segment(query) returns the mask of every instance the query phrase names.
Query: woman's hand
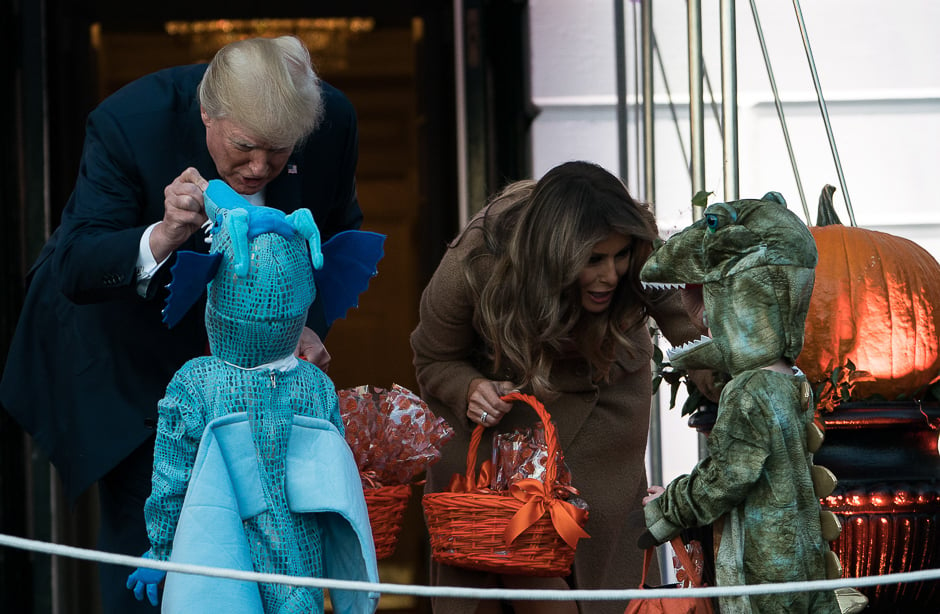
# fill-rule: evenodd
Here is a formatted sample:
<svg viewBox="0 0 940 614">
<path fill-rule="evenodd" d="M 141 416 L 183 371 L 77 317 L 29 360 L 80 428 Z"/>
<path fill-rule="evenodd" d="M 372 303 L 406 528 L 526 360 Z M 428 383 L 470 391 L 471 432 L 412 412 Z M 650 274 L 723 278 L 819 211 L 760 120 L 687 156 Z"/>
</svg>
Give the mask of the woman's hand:
<svg viewBox="0 0 940 614">
<path fill-rule="evenodd" d="M 493 381 L 482 378 L 471 380 L 468 390 L 467 400 L 468 400 L 467 416 L 470 421 L 488 427 L 498 424 L 504 415 L 511 410 L 512 404 L 502 401 L 500 397 L 514 390 L 516 386 L 512 382 L 504 381 Z"/>
</svg>

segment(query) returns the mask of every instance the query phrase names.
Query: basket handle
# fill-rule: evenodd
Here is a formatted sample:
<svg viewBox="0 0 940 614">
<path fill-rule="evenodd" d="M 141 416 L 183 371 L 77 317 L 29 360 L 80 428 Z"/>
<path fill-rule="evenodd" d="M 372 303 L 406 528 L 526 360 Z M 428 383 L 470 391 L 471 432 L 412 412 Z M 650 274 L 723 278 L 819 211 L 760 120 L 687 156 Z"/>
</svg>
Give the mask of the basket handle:
<svg viewBox="0 0 940 614">
<path fill-rule="evenodd" d="M 673 550 L 678 558 L 680 563 L 690 579 L 691 587 L 696 588 L 700 588 L 704 586 L 697 572 L 693 561 L 688 553 L 682 540 L 681 536 L 676 536 L 670 542 Z M 646 583 L 647 575 L 650 565 L 655 547 L 645 549 L 644 554 L 643 572 L 639 588 L 644 590 Z"/>
<path fill-rule="evenodd" d="M 556 459 L 558 451 L 558 444 L 556 431 L 549 414 L 542 403 L 533 396 L 517 392 L 512 392 L 500 397 L 504 402 L 520 401 L 528 404 L 535 410 L 544 426 L 545 437 L 548 454 L 545 473 L 543 482 L 550 488 L 554 484 L 557 474 Z M 484 425 L 477 425 L 472 433 L 467 455 L 467 463 L 466 470 L 467 484 L 474 484 L 478 449 L 485 429 Z"/>
<path fill-rule="evenodd" d="M 679 561 L 689 578 L 692 587 L 704 587 L 703 583 L 689 554 L 680 536 L 676 536 L 671 541 L 672 547 Z"/>
<path fill-rule="evenodd" d="M 557 474 L 556 462 L 559 450 L 558 442 L 555 428 L 547 411 L 535 397 L 517 392 L 511 392 L 501 397 L 505 402 L 521 401 L 527 403 L 536 411 L 544 426 L 547 453 L 546 468 L 543 480 L 528 479 L 519 481 L 511 490 L 513 496 L 523 503 L 507 524 L 504 533 L 504 539 L 507 546 L 546 513 L 550 514 L 552 524 L 558 534 L 571 548 L 575 548 L 578 540 L 590 536 L 582 529 L 587 517 L 586 511 L 556 497 L 552 492 Z M 483 425 L 477 425 L 473 431 L 467 456 L 466 480 L 468 485 L 475 484 L 475 470 L 477 453 L 484 429 Z M 532 489 L 536 483 L 542 486 Z M 519 490 L 515 491 L 515 486 L 519 486 Z"/>
</svg>

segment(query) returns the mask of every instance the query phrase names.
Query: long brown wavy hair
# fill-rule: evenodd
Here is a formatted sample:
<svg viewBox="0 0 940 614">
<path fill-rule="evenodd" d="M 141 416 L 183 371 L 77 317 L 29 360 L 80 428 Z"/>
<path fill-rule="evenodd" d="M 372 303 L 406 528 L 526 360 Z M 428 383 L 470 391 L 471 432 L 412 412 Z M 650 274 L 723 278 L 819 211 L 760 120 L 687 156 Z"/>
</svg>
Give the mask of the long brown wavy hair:
<svg viewBox="0 0 940 614">
<path fill-rule="evenodd" d="M 549 378 L 554 360 L 568 351 L 579 351 L 593 365 L 595 381 L 606 380 L 618 348 L 636 352 L 628 333 L 645 324 L 649 303 L 639 282 L 639 271 L 652 250 L 658 233 L 652 212 L 632 198 L 620 180 L 598 165 L 576 160 L 555 167 L 536 182 L 528 180 L 512 183 L 492 199 L 476 225 L 483 233 L 483 244 L 468 257 L 467 277 L 479 303 L 474 322 L 482 334 L 496 370 L 506 365 L 516 371 L 521 386 L 531 388 L 535 395 L 549 398 L 557 394 Z M 632 238 L 629 266 L 616 289 L 610 308 L 597 315 L 583 310 L 578 276 L 586 265 L 596 244 L 614 232 Z M 480 259 L 490 261 L 483 267 Z"/>
</svg>

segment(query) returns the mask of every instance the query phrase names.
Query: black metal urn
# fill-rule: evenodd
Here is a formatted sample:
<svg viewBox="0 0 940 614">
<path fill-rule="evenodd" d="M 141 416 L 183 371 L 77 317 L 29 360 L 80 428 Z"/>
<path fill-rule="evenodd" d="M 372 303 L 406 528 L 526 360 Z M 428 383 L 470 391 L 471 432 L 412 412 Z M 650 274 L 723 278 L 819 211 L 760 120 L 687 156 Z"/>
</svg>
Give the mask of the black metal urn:
<svg viewBox="0 0 940 614">
<path fill-rule="evenodd" d="M 940 431 L 940 408 L 936 404 L 851 402 L 843 404 L 820 418 L 825 428 L 825 441 L 814 457 L 814 462 L 830 469 L 838 479 L 838 485 L 832 494 L 821 500 L 822 507 L 833 511 L 843 523 L 842 534 L 830 545 L 842 563 L 844 577 L 859 577 L 940 568 L 940 455 L 937 448 Z M 940 581 L 858 587 L 870 599 L 866 614 L 937 614 L 940 610 Z"/>
</svg>

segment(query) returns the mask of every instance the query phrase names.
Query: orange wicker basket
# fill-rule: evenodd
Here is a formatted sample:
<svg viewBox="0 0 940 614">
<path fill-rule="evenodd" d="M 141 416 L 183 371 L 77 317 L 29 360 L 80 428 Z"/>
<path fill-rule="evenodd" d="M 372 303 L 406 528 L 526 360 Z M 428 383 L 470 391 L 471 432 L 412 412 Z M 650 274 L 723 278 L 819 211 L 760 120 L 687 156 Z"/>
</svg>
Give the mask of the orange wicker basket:
<svg viewBox="0 0 940 614">
<path fill-rule="evenodd" d="M 367 506 L 377 559 L 382 559 L 390 557 L 396 549 L 403 522 L 403 517 L 411 492 L 411 484 L 403 484 L 368 488 L 363 490 Z"/>
<path fill-rule="evenodd" d="M 512 492 L 441 492 L 424 494 L 422 501 L 430 540 L 432 558 L 438 563 L 496 573 L 551 577 L 568 575 L 573 561 L 577 539 L 588 536 L 582 529 L 587 513 L 556 497 L 553 491 L 557 471 L 556 464 L 558 445 L 555 429 L 546 410 L 533 396 L 513 392 L 502 398 L 507 401 L 524 401 L 537 412 L 545 427 L 545 438 L 548 451 L 544 482 L 532 479 L 522 480 L 513 485 Z M 466 484 L 474 484 L 477 451 L 485 428 L 479 424 L 472 433 L 467 457 Z"/>
</svg>

